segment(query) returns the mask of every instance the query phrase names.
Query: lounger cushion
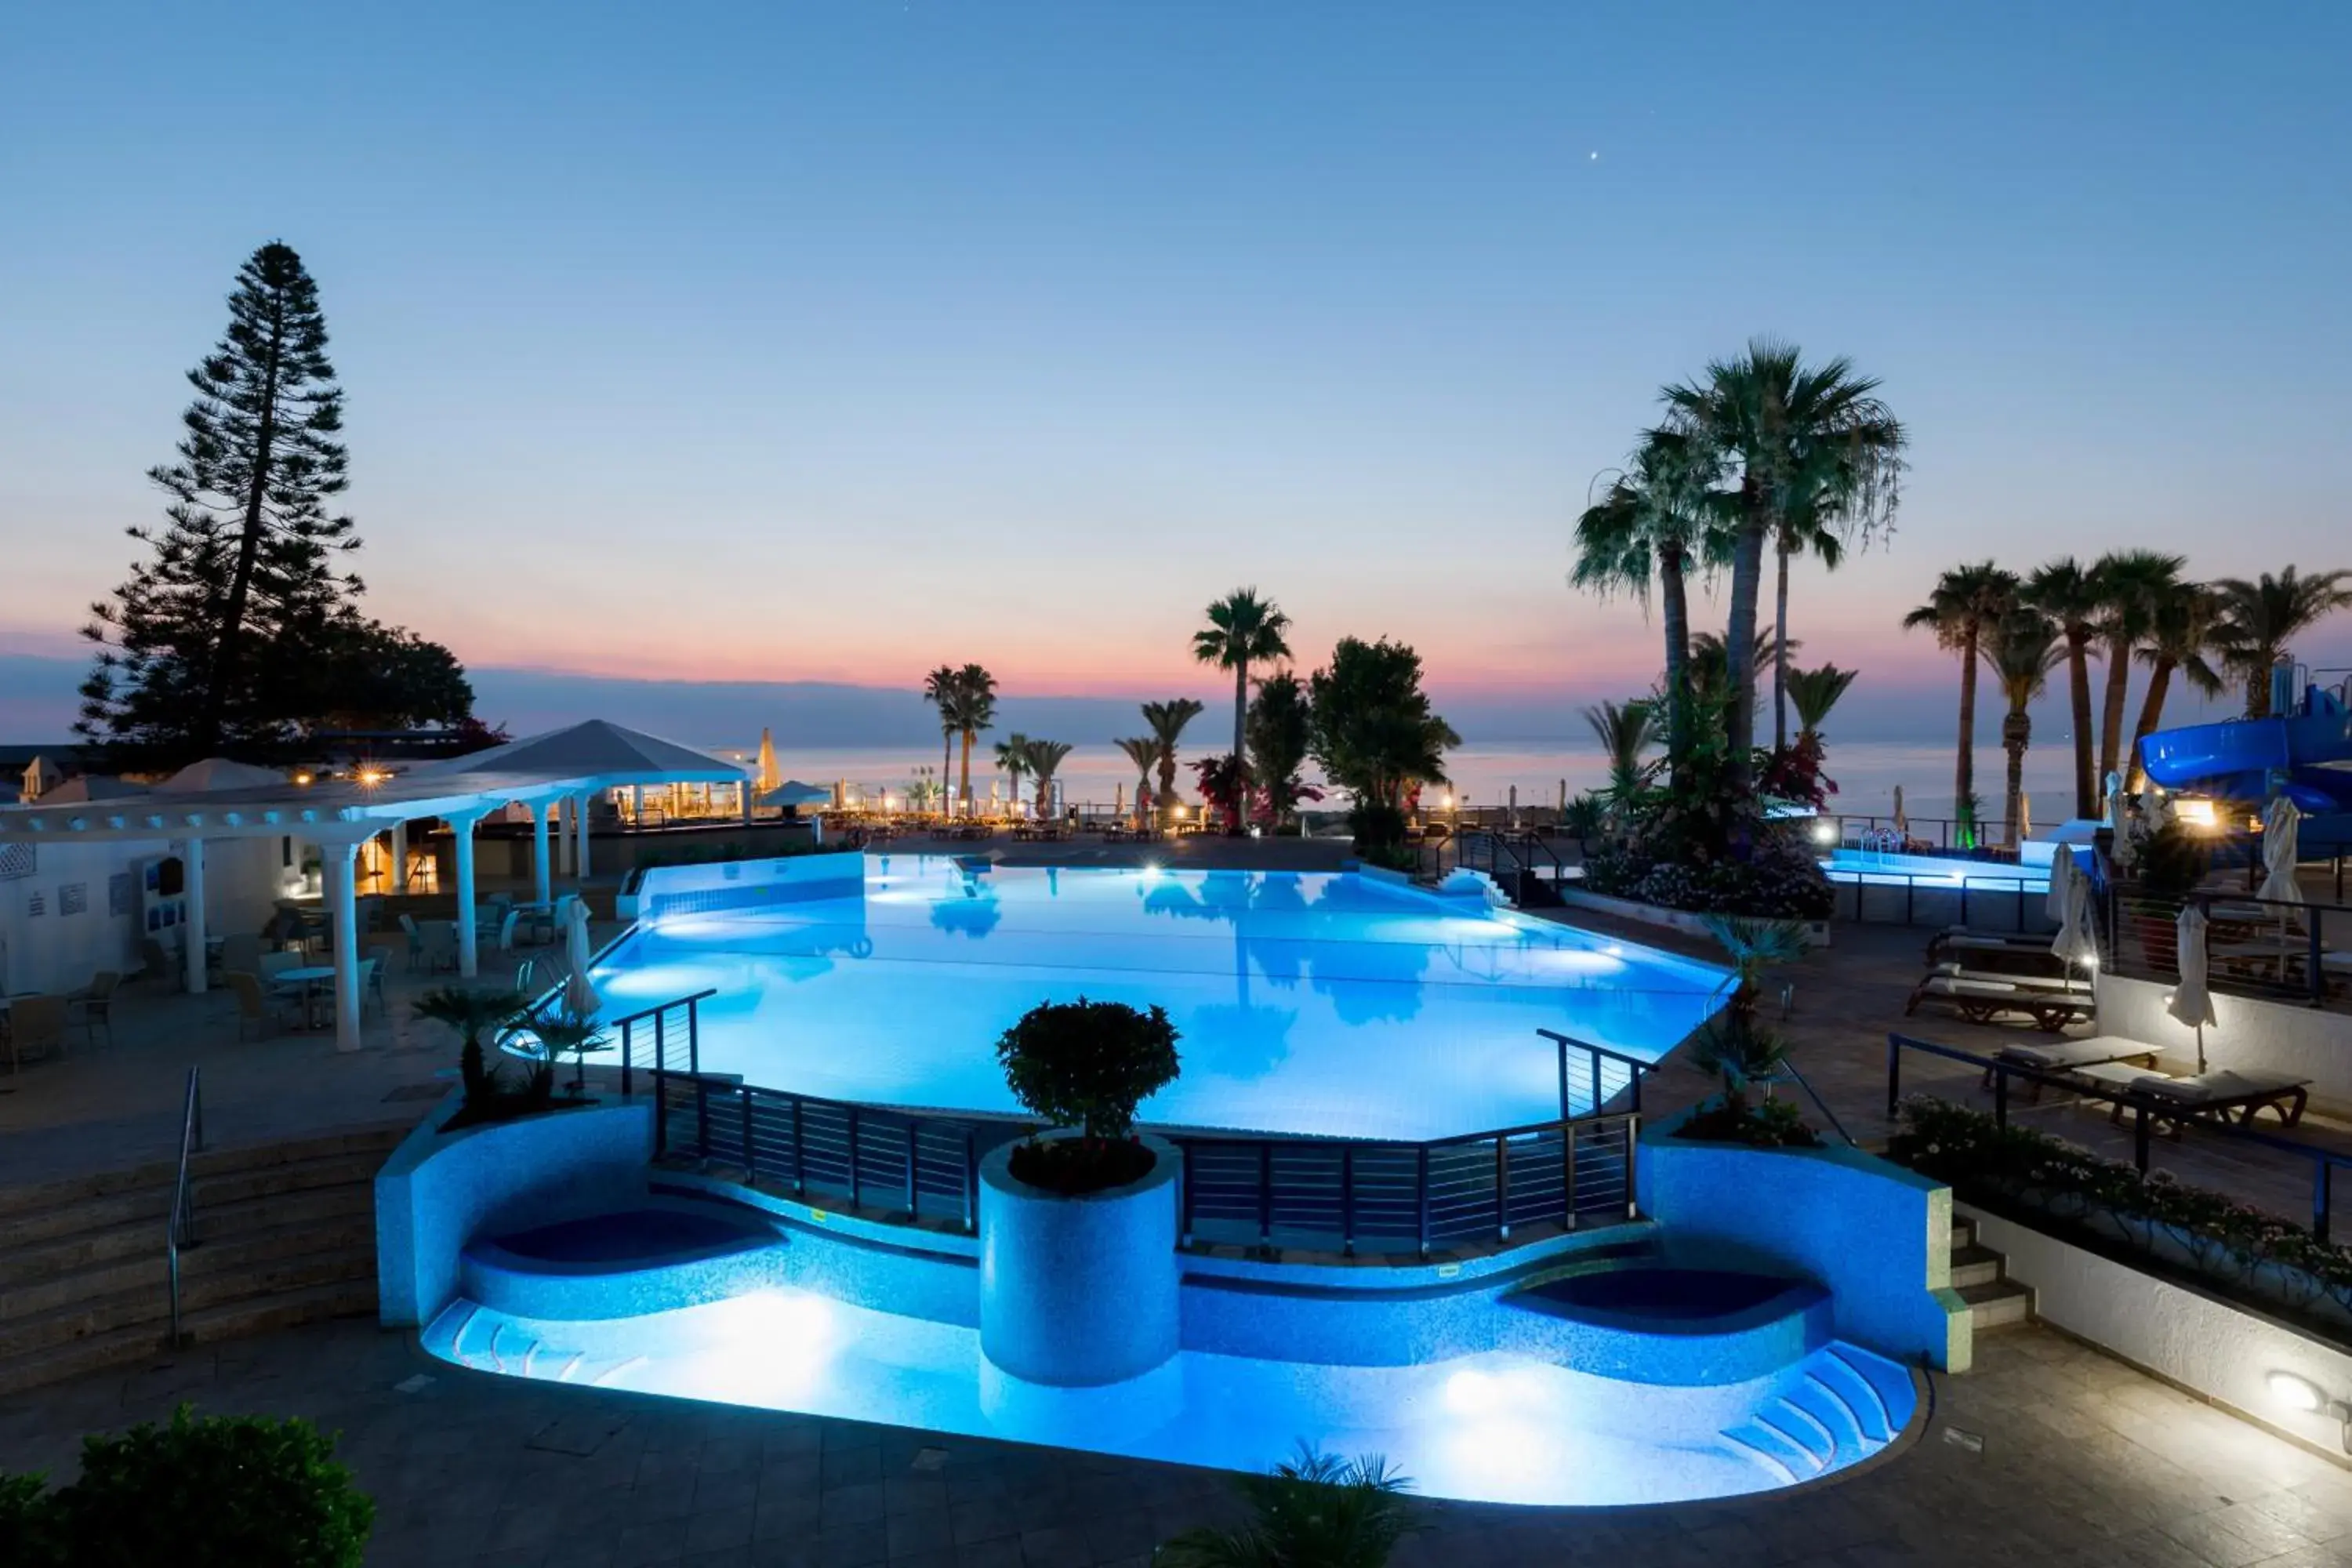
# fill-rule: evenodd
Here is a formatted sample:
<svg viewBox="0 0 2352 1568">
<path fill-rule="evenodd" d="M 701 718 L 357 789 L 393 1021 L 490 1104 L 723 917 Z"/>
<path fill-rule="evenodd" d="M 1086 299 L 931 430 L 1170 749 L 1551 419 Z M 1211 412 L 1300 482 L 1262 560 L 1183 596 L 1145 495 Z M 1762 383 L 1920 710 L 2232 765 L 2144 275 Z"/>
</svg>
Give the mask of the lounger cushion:
<svg viewBox="0 0 2352 1568">
<path fill-rule="evenodd" d="M 2157 1048 L 2144 1043 L 2118 1037 L 2101 1036 L 2077 1041 L 2059 1041 L 2047 1044 L 2014 1043 L 2001 1047 L 1998 1054 L 2002 1059 L 2045 1069 L 2074 1069 L 2158 1055 Z"/>
<path fill-rule="evenodd" d="M 2128 1087 L 2137 1092 L 2189 1104 L 2228 1102 L 2284 1093 L 2307 1087 L 2310 1080 L 2285 1074 L 2217 1070 L 2195 1077 L 2176 1079 L 2159 1075 L 2144 1075 L 2132 1080 Z"/>
</svg>

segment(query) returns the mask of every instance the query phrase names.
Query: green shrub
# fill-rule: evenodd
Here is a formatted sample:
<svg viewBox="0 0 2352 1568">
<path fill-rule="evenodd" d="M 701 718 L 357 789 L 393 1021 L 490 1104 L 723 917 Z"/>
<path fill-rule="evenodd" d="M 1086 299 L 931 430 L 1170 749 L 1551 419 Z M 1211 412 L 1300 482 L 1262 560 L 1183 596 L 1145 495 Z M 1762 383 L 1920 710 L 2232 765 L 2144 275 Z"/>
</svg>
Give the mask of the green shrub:
<svg viewBox="0 0 2352 1568">
<path fill-rule="evenodd" d="M 1296 1458 L 1276 1465 L 1268 1475 L 1242 1477 L 1234 1483 L 1250 1510 L 1249 1521 L 1234 1530 L 1198 1528 L 1167 1541 L 1156 1557 L 1160 1568 L 1381 1568 L 1404 1537 L 1425 1528 L 1407 1490 L 1411 1484 L 1379 1457 L 1345 1460 L 1319 1453 L 1302 1444 Z"/>
<path fill-rule="evenodd" d="M 1090 1002 L 1082 996 L 1073 1004 L 1040 1004 L 1000 1037 L 996 1051 L 1013 1095 L 1025 1108 L 1056 1128 L 1079 1128 L 1083 1139 L 1043 1144 L 1031 1141 L 1013 1155 L 1014 1173 L 1022 1179 L 1067 1192 L 1097 1190 L 1134 1179 L 1150 1167 L 1150 1158 L 1130 1137 L 1139 1103 L 1177 1078 L 1181 1066 L 1176 1048 L 1178 1035 L 1163 1008 L 1154 1005 L 1147 1014 L 1121 1003 Z"/>
<path fill-rule="evenodd" d="M 197 1418 L 183 1405 L 166 1427 L 143 1423 L 118 1436 L 94 1435 L 84 1439 L 81 1479 L 57 1492 L 44 1494 L 40 1477 L 0 1477 L 0 1563 L 22 1568 L 358 1568 L 373 1520 L 373 1503 L 354 1487 L 349 1468 L 332 1459 L 335 1440 L 303 1420 L 246 1416 Z"/>
</svg>

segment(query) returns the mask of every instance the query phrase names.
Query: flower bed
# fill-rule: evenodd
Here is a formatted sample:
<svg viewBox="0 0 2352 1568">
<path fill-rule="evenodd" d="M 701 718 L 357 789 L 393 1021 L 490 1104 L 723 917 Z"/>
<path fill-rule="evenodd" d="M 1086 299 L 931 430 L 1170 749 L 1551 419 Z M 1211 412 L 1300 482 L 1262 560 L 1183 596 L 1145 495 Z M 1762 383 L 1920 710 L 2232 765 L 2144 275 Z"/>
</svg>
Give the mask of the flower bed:
<svg viewBox="0 0 2352 1568">
<path fill-rule="evenodd" d="M 1834 903 L 1834 891 L 1813 856 L 1783 834 L 1770 833 L 1759 838 L 1749 859 L 1725 858 L 1710 862 L 1650 855 L 1638 847 L 1598 850 L 1586 861 L 1582 886 L 1591 892 L 1683 911 L 1740 914 L 1761 918 L 1820 921 L 1829 918 Z"/>
<path fill-rule="evenodd" d="M 2147 1173 L 2044 1133 L 2011 1125 L 2004 1130 L 1989 1114 L 1920 1096 L 1905 1102 L 1903 1130 L 1889 1142 L 1887 1157 L 1952 1186 L 1958 1198 L 2156 1274 L 2184 1278 L 2221 1296 L 2289 1317 L 2310 1332 L 2352 1346 L 2352 1249 L 2321 1240 L 2300 1226 L 2214 1192 L 2179 1183 L 2163 1172 Z"/>
</svg>

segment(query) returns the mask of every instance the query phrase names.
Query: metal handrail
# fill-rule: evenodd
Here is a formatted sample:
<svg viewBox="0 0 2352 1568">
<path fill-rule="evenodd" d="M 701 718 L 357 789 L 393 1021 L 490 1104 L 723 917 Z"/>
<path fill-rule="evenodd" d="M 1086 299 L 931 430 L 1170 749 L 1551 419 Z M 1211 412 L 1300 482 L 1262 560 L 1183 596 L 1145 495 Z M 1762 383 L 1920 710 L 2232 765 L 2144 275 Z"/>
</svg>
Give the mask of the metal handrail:
<svg viewBox="0 0 2352 1568">
<path fill-rule="evenodd" d="M 1995 1124 L 2003 1131 L 2008 1124 L 2011 1079 L 2017 1079 L 2133 1112 L 2134 1163 L 2143 1176 L 2148 1172 L 2153 1122 L 2168 1121 L 2178 1127 L 2192 1121 L 2200 1131 L 2307 1160 L 2313 1169 L 2312 1234 L 2322 1242 L 2329 1240 L 2332 1215 L 2334 1171 L 2352 1167 L 2352 1155 L 2263 1131 L 2243 1123 L 2197 1118 L 2188 1109 L 2123 1086 L 2112 1087 L 2056 1069 L 2042 1069 L 1892 1032 L 1887 1036 L 1887 1113 L 1891 1120 L 1900 1110 L 1900 1055 L 1907 1050 L 1963 1063 L 1984 1072 L 1993 1084 Z"/>
<path fill-rule="evenodd" d="M 190 1171 L 192 1154 L 203 1149 L 204 1140 L 199 1067 L 191 1066 L 187 1073 L 178 1163 L 173 1202 L 167 1222 L 166 1258 L 171 1342 L 178 1346 L 182 1334 L 181 1250 L 197 1244 L 194 1224 L 194 1200 Z"/>
<path fill-rule="evenodd" d="M 1969 905 L 1972 893 L 1980 908 L 1988 900 L 2007 900 L 2012 903 L 2014 929 L 2023 933 L 2029 908 L 2046 900 L 2046 888 L 2030 889 L 2023 879 L 2016 879 L 2014 887 L 1995 887 L 1989 881 L 1972 886 L 1965 876 L 1956 884 L 1945 879 L 1859 868 L 1836 868 L 1829 879 L 1832 893 L 1833 915 L 1838 889 L 1851 886 L 1854 892 L 1853 920 L 1859 923 L 1918 924 L 1917 896 L 1923 887 L 1933 895 L 1957 895 L 1958 910 L 1955 924 L 1969 925 Z M 1872 921 L 1866 918 L 1865 889 L 1869 888 L 1893 888 L 1899 883 L 1905 894 L 1903 917 L 1900 921 Z"/>
<path fill-rule="evenodd" d="M 1855 1139 L 1793 1062 L 1784 1058 L 1779 1068 L 1803 1090 L 1835 1132 L 1850 1146 L 1859 1146 Z"/>
<path fill-rule="evenodd" d="M 2352 930 L 2352 907 L 2306 901 L 2284 902 L 2231 891 L 2200 889 L 2184 895 L 2149 894 L 2134 883 L 2109 881 L 2105 890 L 2102 958 L 2110 973 L 2170 982 L 2178 976 L 2177 963 L 2162 966 L 2142 952 L 2136 956 L 2125 942 L 2126 914 L 2145 915 L 2145 910 L 2128 906 L 2154 904 L 2166 912 L 2154 917 L 2168 924 L 2184 907 L 2196 906 L 2212 921 L 2215 905 L 2257 911 L 2256 921 L 2233 922 L 2266 926 L 2274 920 L 2281 927 L 2282 940 L 2273 952 L 2229 956 L 2233 962 L 2277 963 L 2280 977 L 2275 981 L 2227 970 L 2209 954 L 2208 984 L 2221 993 L 2296 1003 L 2316 1008 L 2345 1005 L 2342 995 L 2330 994 L 2328 956 L 2341 950 L 2329 948 L 2327 933 L 2331 921 L 2339 937 Z M 2289 963 L 2299 963 L 2304 971 L 2300 983 L 2286 978 Z M 2288 926 L 2300 925 L 2291 947 L 2284 939 Z"/>
</svg>

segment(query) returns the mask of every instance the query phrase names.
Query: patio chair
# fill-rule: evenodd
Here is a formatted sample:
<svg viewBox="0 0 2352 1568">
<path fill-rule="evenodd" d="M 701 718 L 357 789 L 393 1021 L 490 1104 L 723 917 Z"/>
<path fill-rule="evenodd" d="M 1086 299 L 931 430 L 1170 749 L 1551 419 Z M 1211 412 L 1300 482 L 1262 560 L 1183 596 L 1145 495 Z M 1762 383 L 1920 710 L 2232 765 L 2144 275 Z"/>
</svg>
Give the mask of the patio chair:
<svg viewBox="0 0 2352 1568">
<path fill-rule="evenodd" d="M 2023 1016 L 2046 1033 L 2058 1033 L 2073 1023 L 2086 1021 L 2095 1014 L 2095 1005 L 2088 991 L 2050 990 L 2009 979 L 1997 980 L 1938 973 L 1925 976 L 1906 1000 L 1905 1016 L 1915 1015 L 1921 1005 L 1931 1002 L 1972 1023 L 1990 1024 L 2000 1016 Z"/>
<path fill-rule="evenodd" d="M 410 972 L 414 973 L 423 964 L 425 957 L 425 945 L 423 936 L 418 924 L 412 915 L 403 911 L 398 917 L 398 923 L 406 940 L 407 963 Z"/>
<path fill-rule="evenodd" d="M 522 911 L 509 908 L 505 910 L 496 927 L 495 935 L 496 944 L 500 951 L 512 951 L 516 945 L 516 936 Z"/>
<path fill-rule="evenodd" d="M 381 1016 L 389 1012 L 383 986 L 382 956 L 370 956 L 360 961 L 358 978 L 361 1007 L 363 1016 L 369 997 L 373 996 Z"/>
<path fill-rule="evenodd" d="M 459 966 L 459 945 L 457 921 L 453 920 L 425 922 L 420 929 L 423 962 L 428 972 L 437 972 L 445 968 L 454 970 Z"/>
<path fill-rule="evenodd" d="M 167 989 L 175 988 L 180 983 L 180 973 L 173 956 L 162 942 L 154 938 L 143 938 L 141 942 L 142 967 L 138 974 L 141 979 L 159 984 Z"/>
<path fill-rule="evenodd" d="M 68 1009 L 67 997 L 35 994 L 13 997 L 6 1016 L 12 1074 L 19 1070 L 24 1060 L 64 1054 Z"/>
<path fill-rule="evenodd" d="M 222 942 L 220 965 L 223 973 L 259 973 L 259 960 L 263 953 L 262 938 L 257 933 L 234 933 L 224 938 Z"/>
<path fill-rule="evenodd" d="M 274 984 L 277 976 L 288 970 L 308 966 L 306 957 L 301 952 L 281 950 L 259 954 L 252 973 L 265 987 Z"/>
<path fill-rule="evenodd" d="M 114 994 L 121 980 L 120 973 L 104 971 L 96 973 L 88 986 L 70 994 L 68 999 L 70 1009 L 78 1013 L 86 1038 L 94 1044 L 98 1028 L 104 1027 L 110 1047 L 111 1044 L 110 1010 Z"/>
<path fill-rule="evenodd" d="M 251 1025 L 257 1039 L 279 1026 L 279 1015 L 272 995 L 264 989 L 262 983 L 256 974 L 232 970 L 226 976 L 228 987 L 237 1005 L 238 1038 L 243 1040 L 247 1027 Z"/>
</svg>

